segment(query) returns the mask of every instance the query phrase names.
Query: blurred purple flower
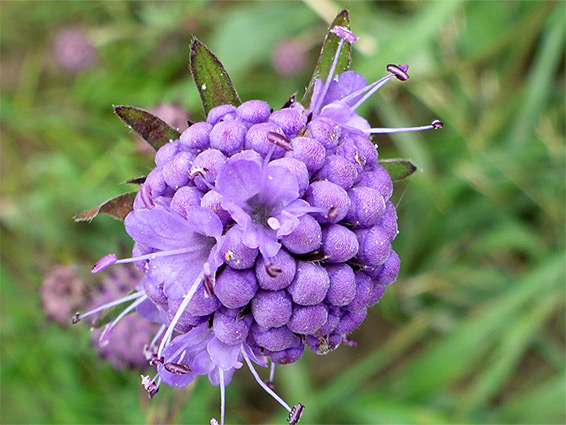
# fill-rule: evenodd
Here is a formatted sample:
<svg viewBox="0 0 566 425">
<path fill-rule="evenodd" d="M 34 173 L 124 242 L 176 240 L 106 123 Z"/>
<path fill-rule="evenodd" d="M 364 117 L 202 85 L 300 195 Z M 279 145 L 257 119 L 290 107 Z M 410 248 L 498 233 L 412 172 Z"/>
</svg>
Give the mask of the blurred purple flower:
<svg viewBox="0 0 566 425">
<path fill-rule="evenodd" d="M 307 55 L 305 49 L 304 43 L 300 41 L 291 39 L 285 39 L 276 44 L 271 58 L 272 64 L 277 73 L 284 76 L 291 76 L 299 73 L 305 69 L 307 62 Z"/>
<path fill-rule="evenodd" d="M 40 291 L 43 307 L 49 318 L 56 321 L 62 325 L 69 325 L 73 314 L 84 304 L 86 297 L 86 288 L 84 283 L 76 274 L 74 267 L 67 265 L 56 265 L 52 269 L 46 276 L 42 284 Z"/>
<path fill-rule="evenodd" d="M 96 51 L 92 45 L 88 40 L 83 30 L 76 28 L 67 28 L 59 31 L 55 36 L 53 49 L 55 58 L 58 64 L 65 70 L 71 73 L 77 73 L 93 65 L 97 59 L 97 55 Z"/>
</svg>

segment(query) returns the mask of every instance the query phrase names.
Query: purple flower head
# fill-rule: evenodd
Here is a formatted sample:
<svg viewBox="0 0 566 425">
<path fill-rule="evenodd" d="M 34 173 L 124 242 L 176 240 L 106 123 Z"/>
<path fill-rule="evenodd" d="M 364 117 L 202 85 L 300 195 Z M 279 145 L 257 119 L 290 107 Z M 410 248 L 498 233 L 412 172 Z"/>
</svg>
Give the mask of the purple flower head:
<svg viewBox="0 0 566 425">
<path fill-rule="evenodd" d="M 45 277 L 40 290 L 42 304 L 48 318 L 54 320 L 62 325 L 67 325 L 70 323 L 69 319 L 74 312 L 83 304 L 86 296 L 86 287 L 84 283 L 78 276 L 73 266 L 67 265 L 55 265 Z"/>
</svg>

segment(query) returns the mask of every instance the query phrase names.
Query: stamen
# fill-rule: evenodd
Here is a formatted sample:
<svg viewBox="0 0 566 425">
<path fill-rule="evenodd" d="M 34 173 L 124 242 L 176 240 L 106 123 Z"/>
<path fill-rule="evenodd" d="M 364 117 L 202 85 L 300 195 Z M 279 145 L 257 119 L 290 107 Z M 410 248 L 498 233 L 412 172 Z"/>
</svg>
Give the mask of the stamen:
<svg viewBox="0 0 566 425">
<path fill-rule="evenodd" d="M 294 93 L 285 103 L 282 107 L 281 109 L 289 108 L 296 100 L 296 93 Z"/>
<path fill-rule="evenodd" d="M 342 339 L 342 343 L 346 346 L 353 347 L 353 348 L 357 347 L 357 342 L 353 340 L 349 339 L 345 336 L 343 336 Z"/>
<path fill-rule="evenodd" d="M 338 46 L 335 56 L 333 60 L 332 65 L 325 83 L 321 92 L 312 110 L 316 114 L 318 114 L 320 106 L 329 88 L 331 82 L 334 76 L 334 72 L 335 72 L 338 60 L 344 41 L 345 40 L 341 39 Z"/>
<path fill-rule="evenodd" d="M 443 127 L 443 123 L 438 120 L 433 120 L 430 125 L 424 126 L 405 128 L 373 128 L 362 130 L 364 133 L 375 134 L 388 134 L 406 132 L 413 132 L 427 130 L 435 129 L 439 129 Z"/>
<path fill-rule="evenodd" d="M 219 425 L 218 421 L 214 418 L 211 418 L 210 421 L 210 425 Z"/>
<path fill-rule="evenodd" d="M 205 275 L 203 283 L 206 292 L 211 298 L 214 294 L 213 283 L 213 281 L 210 276 L 206 275 Z"/>
<path fill-rule="evenodd" d="M 398 79 L 401 81 L 405 81 L 409 79 L 409 75 L 407 74 L 408 66 L 409 65 L 401 65 L 397 66 L 397 65 L 390 64 L 388 65 L 387 66 L 387 71 L 391 73 Z"/>
<path fill-rule="evenodd" d="M 159 330 L 153 338 L 149 345 L 149 349 L 150 348 L 153 355 L 155 356 L 154 348 L 156 343 L 159 338 L 163 333 L 165 331 L 166 327 L 165 325 L 162 325 Z"/>
<path fill-rule="evenodd" d="M 267 137 L 268 140 L 273 143 L 277 146 L 282 148 L 286 151 L 292 151 L 293 149 L 291 144 L 289 140 L 288 140 L 282 135 L 278 133 L 271 131 L 269 131 Z"/>
<path fill-rule="evenodd" d="M 345 41 L 350 44 L 354 44 L 357 40 L 358 39 L 356 35 L 352 32 L 346 28 L 341 26 L 334 26 L 330 31 L 340 38 L 340 39 Z"/>
<path fill-rule="evenodd" d="M 271 229 L 276 230 L 280 229 L 281 226 L 277 218 L 273 217 L 269 217 L 267 220 L 267 223 Z"/>
<path fill-rule="evenodd" d="M 204 167 L 195 167 L 190 170 L 189 174 L 189 178 L 192 180 L 199 176 L 205 181 L 206 181 L 205 177 L 207 172 L 210 171 L 206 168 Z"/>
<path fill-rule="evenodd" d="M 128 301 L 133 300 L 140 297 L 145 297 L 144 292 L 136 292 L 126 296 L 114 301 L 102 305 L 81 315 L 77 312 L 73 318 L 71 323 L 76 324 L 81 320 L 91 315 L 110 308 Z"/>
<path fill-rule="evenodd" d="M 223 370 L 219 368 L 219 381 L 220 385 L 221 403 L 221 420 L 220 425 L 224 425 L 225 409 L 225 394 L 224 375 Z"/>
<path fill-rule="evenodd" d="M 268 381 L 265 382 L 267 386 L 273 390 L 275 389 L 274 381 L 275 363 L 271 361 L 270 369 L 270 373 Z"/>
<path fill-rule="evenodd" d="M 334 206 L 332 206 L 328 211 L 326 217 L 328 221 L 334 221 L 338 216 L 338 211 L 336 207 Z"/>
<path fill-rule="evenodd" d="M 191 287 L 185 295 L 182 302 L 179 307 L 173 319 L 170 323 L 164 336 L 160 344 L 157 355 L 160 357 L 166 344 L 170 342 L 172 334 L 176 325 L 185 309 L 196 291 L 198 287 L 198 284 L 202 281 L 203 277 L 203 273 L 201 272 Z"/>
<path fill-rule="evenodd" d="M 91 273 L 96 274 L 117 263 L 117 257 L 115 254 L 111 253 L 103 257 L 96 263 L 91 271 Z"/>
<path fill-rule="evenodd" d="M 168 371 L 175 374 L 180 375 L 182 375 L 190 372 L 191 371 L 190 367 L 186 364 L 182 363 L 175 363 L 169 362 L 164 364 L 164 368 Z"/>
<path fill-rule="evenodd" d="M 260 386 L 269 394 L 290 413 L 292 410 L 289 405 L 270 388 L 267 386 L 259 376 L 248 356 L 245 351 L 242 345 L 241 352 L 252 374 Z"/>
<path fill-rule="evenodd" d="M 99 346 L 102 347 L 108 344 L 110 338 L 115 327 L 119 322 L 123 318 L 128 314 L 140 304 L 147 299 L 146 295 L 140 297 L 117 316 L 118 317 L 109 324 L 101 335 L 99 339 Z"/>
<path fill-rule="evenodd" d="M 288 420 L 289 425 L 294 425 L 298 423 L 301 417 L 304 410 L 304 406 L 302 404 L 298 403 L 298 404 L 294 405 L 289 415 Z"/>
<path fill-rule="evenodd" d="M 149 364 L 151 365 L 164 364 L 164 360 L 165 360 L 163 356 L 162 355 L 159 359 L 155 353 L 152 358 L 149 360 Z"/>
<path fill-rule="evenodd" d="M 270 277 L 274 278 L 278 276 L 282 273 L 282 270 L 278 267 L 271 263 L 265 266 L 266 272 Z"/>
</svg>

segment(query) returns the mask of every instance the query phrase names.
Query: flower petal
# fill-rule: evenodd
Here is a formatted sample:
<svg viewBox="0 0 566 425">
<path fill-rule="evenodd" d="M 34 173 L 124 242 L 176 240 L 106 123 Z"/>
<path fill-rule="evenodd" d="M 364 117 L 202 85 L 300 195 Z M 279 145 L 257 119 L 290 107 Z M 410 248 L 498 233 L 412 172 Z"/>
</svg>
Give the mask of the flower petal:
<svg viewBox="0 0 566 425">
<path fill-rule="evenodd" d="M 235 367 L 236 362 L 237 363 L 240 350 L 240 344 L 233 345 L 229 345 L 225 344 L 219 340 L 214 336 L 209 342 L 207 346 L 207 350 L 214 364 L 218 367 L 225 371 Z"/>
<path fill-rule="evenodd" d="M 299 188 L 296 176 L 295 174 L 286 168 L 276 165 L 268 165 L 267 173 L 265 181 L 262 182 L 261 195 L 261 200 L 271 207 L 276 210 L 282 208 L 298 198 L 299 196 Z"/>
<path fill-rule="evenodd" d="M 192 228 L 194 232 L 204 235 L 216 238 L 220 237 L 222 235 L 223 227 L 222 223 L 219 218 L 211 209 L 198 206 L 190 206 L 186 208 L 187 216 L 187 224 Z"/>
<path fill-rule="evenodd" d="M 229 161 L 222 169 L 216 180 L 216 186 L 222 195 L 226 197 L 231 201 L 242 207 L 245 201 L 258 193 L 260 189 L 260 180 L 257 176 L 261 176 L 261 165 L 255 161 L 247 159 L 238 159 L 233 161 Z"/>
</svg>

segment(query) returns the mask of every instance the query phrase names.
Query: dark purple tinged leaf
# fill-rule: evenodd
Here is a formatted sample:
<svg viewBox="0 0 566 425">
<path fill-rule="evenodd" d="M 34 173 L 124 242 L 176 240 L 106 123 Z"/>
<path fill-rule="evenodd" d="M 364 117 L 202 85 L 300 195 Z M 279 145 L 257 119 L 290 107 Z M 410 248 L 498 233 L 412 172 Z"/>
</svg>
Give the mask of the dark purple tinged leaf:
<svg viewBox="0 0 566 425">
<path fill-rule="evenodd" d="M 180 133 L 159 118 L 142 109 L 129 106 L 118 106 L 114 108 L 117 115 L 146 141 L 157 151 L 161 147 L 170 141 L 179 139 Z"/>
<path fill-rule="evenodd" d="M 205 45 L 195 38 L 191 44 L 190 51 L 190 69 L 195 83 L 199 92 L 204 109 L 205 115 L 214 107 L 226 104 L 231 104 L 237 106 L 241 104 L 240 99 L 234 87 L 228 74 L 219 60 Z"/>
<path fill-rule="evenodd" d="M 330 26 L 322 46 L 316 67 L 306 92 L 301 101 L 301 104 L 306 107 L 309 105 L 315 81 L 318 79 L 325 81 L 328 76 L 335 55 L 340 41 L 339 37 L 330 31 L 333 27 L 338 26 L 344 27 L 350 30 L 350 20 L 348 10 L 344 8 L 336 17 Z M 350 66 L 352 47 L 350 43 L 344 43 L 336 66 L 335 75 L 337 75 L 348 70 Z"/>
<path fill-rule="evenodd" d="M 105 202 L 100 205 L 80 213 L 74 217 L 74 222 L 91 221 L 100 214 L 106 214 L 118 219 L 123 220 L 133 209 L 134 200 L 137 192 L 127 192 L 129 193 L 122 194 Z"/>
<path fill-rule="evenodd" d="M 414 173 L 418 168 L 411 162 L 407 160 L 399 159 L 389 159 L 387 160 L 379 160 L 378 164 L 385 168 L 388 173 L 393 181 L 396 182 L 404 179 L 408 177 Z"/>
</svg>

